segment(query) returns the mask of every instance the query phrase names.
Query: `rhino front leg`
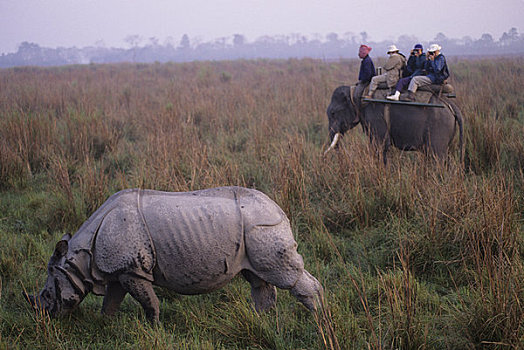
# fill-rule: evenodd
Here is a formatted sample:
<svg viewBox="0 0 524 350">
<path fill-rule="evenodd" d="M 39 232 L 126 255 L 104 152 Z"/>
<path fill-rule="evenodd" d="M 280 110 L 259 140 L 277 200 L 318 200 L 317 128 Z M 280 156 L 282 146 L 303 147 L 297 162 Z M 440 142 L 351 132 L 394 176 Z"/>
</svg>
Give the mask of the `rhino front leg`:
<svg viewBox="0 0 524 350">
<path fill-rule="evenodd" d="M 124 298 L 127 292 L 121 285 L 119 282 L 110 282 L 106 287 L 106 292 L 103 300 L 102 311 L 103 314 L 110 316 L 114 315 L 118 310 L 120 305 Z"/>
<path fill-rule="evenodd" d="M 159 301 L 155 293 L 151 282 L 135 276 L 124 274 L 119 276 L 119 280 L 122 287 L 126 291 L 141 304 L 145 312 L 146 318 L 151 323 L 159 323 Z"/>
<path fill-rule="evenodd" d="M 273 308 L 276 302 L 276 298 L 277 294 L 275 286 L 268 283 L 261 279 L 252 272 L 248 270 L 242 270 L 242 274 L 246 280 L 250 283 L 251 287 L 251 295 L 254 301 L 255 305 L 255 310 L 258 312 L 265 311 Z"/>
</svg>

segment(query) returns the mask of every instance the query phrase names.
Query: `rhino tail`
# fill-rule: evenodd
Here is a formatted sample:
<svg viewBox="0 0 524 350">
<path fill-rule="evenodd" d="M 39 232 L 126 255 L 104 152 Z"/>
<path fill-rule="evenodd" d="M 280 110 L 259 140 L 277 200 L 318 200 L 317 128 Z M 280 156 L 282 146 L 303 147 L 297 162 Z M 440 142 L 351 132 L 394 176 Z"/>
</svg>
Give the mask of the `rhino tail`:
<svg viewBox="0 0 524 350">
<path fill-rule="evenodd" d="M 280 207 L 275 202 L 262 192 L 252 189 L 247 189 L 237 188 L 234 193 L 234 197 L 241 216 L 245 233 L 251 231 L 254 227 L 261 226 L 274 226 L 278 225 L 284 221 L 287 221 L 287 217 Z"/>
</svg>

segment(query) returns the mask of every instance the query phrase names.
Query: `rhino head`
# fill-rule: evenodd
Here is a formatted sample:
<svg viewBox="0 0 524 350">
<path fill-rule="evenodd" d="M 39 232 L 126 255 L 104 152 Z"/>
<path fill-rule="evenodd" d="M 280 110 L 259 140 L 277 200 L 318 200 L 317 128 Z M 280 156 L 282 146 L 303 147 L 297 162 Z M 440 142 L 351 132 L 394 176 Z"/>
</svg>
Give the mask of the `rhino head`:
<svg viewBox="0 0 524 350">
<path fill-rule="evenodd" d="M 36 297 L 28 294 L 24 294 L 29 303 L 37 310 L 43 311 L 53 317 L 63 315 L 68 313 L 75 309 L 85 296 L 83 289 L 74 283 L 74 277 L 72 277 L 65 264 L 66 256 L 68 249 L 68 241 L 71 235 L 67 234 L 56 244 L 55 250 L 48 264 L 48 276 L 44 287 Z"/>
</svg>

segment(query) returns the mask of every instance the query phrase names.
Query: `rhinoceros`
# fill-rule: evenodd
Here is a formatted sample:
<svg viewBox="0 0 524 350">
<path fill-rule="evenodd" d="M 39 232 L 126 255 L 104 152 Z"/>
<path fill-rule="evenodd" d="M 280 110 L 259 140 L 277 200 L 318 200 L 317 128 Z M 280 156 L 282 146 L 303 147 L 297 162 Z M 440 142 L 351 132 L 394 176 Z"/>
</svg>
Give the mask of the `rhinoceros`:
<svg viewBox="0 0 524 350">
<path fill-rule="evenodd" d="M 45 310 L 52 317 L 68 313 L 78 306 L 87 294 L 104 295 L 102 313 L 110 315 L 115 314 L 127 292 L 140 303 L 148 320 L 154 323 L 159 322 L 159 302 L 152 285 L 164 287 L 181 294 L 201 294 L 221 288 L 240 272 L 251 285 L 251 294 L 257 311 L 263 311 L 273 307 L 276 301 L 276 287 L 288 290 L 311 311 L 317 309 L 323 290 L 321 284 L 306 270 L 292 233 L 289 220 L 279 206 L 263 193 L 256 190 L 239 187 L 220 187 L 192 192 L 166 192 L 136 189 L 124 190 L 112 195 L 80 228 L 73 236 L 65 235 L 57 244 L 48 264 L 48 277 L 45 285 L 38 296 L 25 295 L 33 307 Z"/>
</svg>

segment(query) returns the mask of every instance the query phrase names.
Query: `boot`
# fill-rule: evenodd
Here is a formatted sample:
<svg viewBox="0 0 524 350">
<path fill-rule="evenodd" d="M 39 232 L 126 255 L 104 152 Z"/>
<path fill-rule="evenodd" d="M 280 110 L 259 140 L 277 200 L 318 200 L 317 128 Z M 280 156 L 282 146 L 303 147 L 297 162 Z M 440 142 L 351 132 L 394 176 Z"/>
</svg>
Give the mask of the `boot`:
<svg viewBox="0 0 524 350">
<path fill-rule="evenodd" d="M 400 91 L 396 90 L 394 94 L 393 94 L 385 97 L 389 100 L 391 100 L 398 101 L 400 96 Z"/>
<path fill-rule="evenodd" d="M 413 102 L 416 100 L 415 97 L 415 93 L 411 91 L 408 91 L 408 95 L 402 99 L 402 101 Z"/>
</svg>

